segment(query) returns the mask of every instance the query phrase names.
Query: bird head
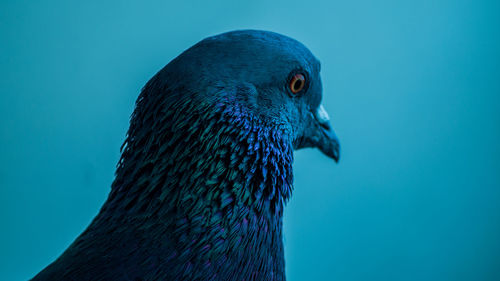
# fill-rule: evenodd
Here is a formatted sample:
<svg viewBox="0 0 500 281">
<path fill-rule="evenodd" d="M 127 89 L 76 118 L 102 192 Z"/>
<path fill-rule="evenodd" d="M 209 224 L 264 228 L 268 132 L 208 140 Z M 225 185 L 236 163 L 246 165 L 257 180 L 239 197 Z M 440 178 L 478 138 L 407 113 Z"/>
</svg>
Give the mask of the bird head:
<svg viewBox="0 0 500 281">
<path fill-rule="evenodd" d="M 320 76 L 320 63 L 304 45 L 294 39 L 272 32 L 252 30 L 243 30 L 225 33 L 204 39 L 177 57 L 159 73 L 159 80 L 182 85 L 184 92 L 196 93 L 196 100 L 212 100 L 220 98 L 219 92 L 234 93 L 229 102 L 240 104 L 253 115 L 269 124 L 285 128 L 294 149 L 309 147 L 319 148 L 323 153 L 337 161 L 339 157 L 339 141 L 330 123 L 329 116 L 321 103 L 322 97 L 322 84 Z"/>
</svg>

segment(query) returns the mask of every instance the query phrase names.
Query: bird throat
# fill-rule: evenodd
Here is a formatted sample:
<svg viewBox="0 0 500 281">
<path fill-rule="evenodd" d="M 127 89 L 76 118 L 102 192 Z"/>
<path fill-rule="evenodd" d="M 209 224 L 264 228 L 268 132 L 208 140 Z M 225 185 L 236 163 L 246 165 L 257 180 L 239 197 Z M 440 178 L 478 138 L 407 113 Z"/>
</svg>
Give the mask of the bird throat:
<svg viewBox="0 0 500 281">
<path fill-rule="evenodd" d="M 159 109 L 141 111 L 138 103 L 124 147 L 110 195 L 96 220 L 98 224 L 113 221 L 127 226 L 140 241 L 137 252 L 153 247 L 146 255 L 157 257 L 156 262 L 174 278 L 207 278 L 211 273 L 221 277 L 242 276 L 248 280 L 259 279 L 280 280 L 284 271 L 284 260 L 282 236 L 282 219 L 284 205 L 291 196 L 293 180 L 292 175 L 293 149 L 285 130 L 278 125 L 266 123 L 251 115 L 245 108 L 219 101 L 209 104 L 180 103 L 166 111 Z"/>
</svg>

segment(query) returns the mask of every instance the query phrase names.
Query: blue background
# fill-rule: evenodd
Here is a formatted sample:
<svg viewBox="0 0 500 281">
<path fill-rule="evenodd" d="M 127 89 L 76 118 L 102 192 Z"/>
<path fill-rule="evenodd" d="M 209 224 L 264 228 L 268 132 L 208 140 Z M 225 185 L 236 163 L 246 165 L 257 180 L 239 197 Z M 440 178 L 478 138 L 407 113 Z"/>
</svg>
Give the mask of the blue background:
<svg viewBox="0 0 500 281">
<path fill-rule="evenodd" d="M 285 225 L 287 280 L 500 280 L 500 2 L 471 0 L 375 1 L 364 0 L 344 1 L 180 1 L 176 3 L 141 1 L 3 1 L 0 5 L 0 280 L 24 280 L 31 277 L 59 255 L 89 223 L 107 196 L 135 100 L 141 88 L 152 75 L 182 51 L 205 37 L 234 29 L 250 28 L 271 30 L 291 36 L 306 44 L 322 62 L 325 107 L 329 112 L 342 143 L 342 158 L 339 166 L 315 149 L 296 152 L 294 195 L 286 210 Z"/>
</svg>

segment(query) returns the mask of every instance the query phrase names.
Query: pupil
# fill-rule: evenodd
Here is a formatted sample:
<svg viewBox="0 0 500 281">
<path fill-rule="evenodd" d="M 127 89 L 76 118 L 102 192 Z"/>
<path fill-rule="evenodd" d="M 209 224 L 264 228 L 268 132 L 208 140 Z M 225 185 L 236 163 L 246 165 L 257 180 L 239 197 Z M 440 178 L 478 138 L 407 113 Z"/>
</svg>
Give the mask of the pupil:
<svg viewBox="0 0 500 281">
<path fill-rule="evenodd" d="M 297 80 L 294 84 L 294 90 L 298 91 L 301 87 L 302 85 L 302 80 Z"/>
</svg>

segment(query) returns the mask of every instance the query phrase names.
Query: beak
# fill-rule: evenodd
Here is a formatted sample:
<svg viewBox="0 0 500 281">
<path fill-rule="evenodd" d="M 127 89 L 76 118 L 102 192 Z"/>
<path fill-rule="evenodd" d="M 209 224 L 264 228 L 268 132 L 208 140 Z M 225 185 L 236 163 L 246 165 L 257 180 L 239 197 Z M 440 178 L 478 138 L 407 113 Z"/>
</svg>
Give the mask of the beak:
<svg viewBox="0 0 500 281">
<path fill-rule="evenodd" d="M 321 129 L 320 135 L 317 144 L 317 146 L 323 153 L 332 158 L 337 162 L 339 161 L 340 153 L 340 144 L 338 138 L 335 133 L 330 123 L 330 119 L 328 114 L 322 105 L 320 105 L 314 115 L 316 122 L 318 122 Z"/>
<path fill-rule="evenodd" d="M 320 105 L 315 112 L 312 113 L 313 117 L 310 121 L 310 126 L 305 130 L 304 135 L 301 141 L 300 147 L 315 147 L 320 149 L 324 154 L 338 162 L 340 155 L 340 144 L 338 139 L 330 123 L 330 120 L 328 114 L 322 105 Z"/>
</svg>

